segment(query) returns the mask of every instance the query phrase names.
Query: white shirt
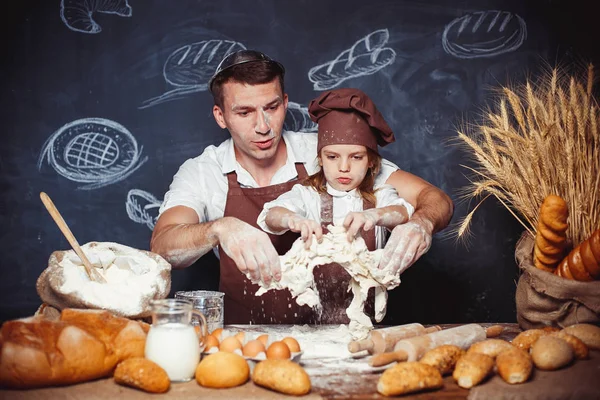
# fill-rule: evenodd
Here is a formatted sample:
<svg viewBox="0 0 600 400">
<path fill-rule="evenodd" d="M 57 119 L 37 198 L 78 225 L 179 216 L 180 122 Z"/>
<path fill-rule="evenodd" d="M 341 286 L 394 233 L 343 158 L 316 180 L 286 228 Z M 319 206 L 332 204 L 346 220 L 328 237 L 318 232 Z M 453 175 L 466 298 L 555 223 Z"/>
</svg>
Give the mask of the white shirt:
<svg viewBox="0 0 600 400">
<path fill-rule="evenodd" d="M 208 146 L 200 156 L 185 161 L 175 175 L 168 191 L 159 210 L 159 215 L 168 209 L 177 206 L 186 206 L 196 211 L 200 222 L 206 222 L 218 219 L 223 217 L 228 190 L 227 173 L 235 171 L 241 187 L 257 188 L 259 186 L 252 177 L 237 161 L 235 157 L 233 140 L 229 138 L 218 146 Z M 309 175 L 314 174 L 319 168 L 316 157 L 317 139 L 317 133 L 304 133 L 285 131 L 282 136 L 287 150 L 287 162 L 275 174 L 271 181 L 270 185 L 284 183 L 297 178 L 295 163 L 299 162 L 303 163 Z M 382 167 L 375 180 L 375 185 L 382 185 L 398 167 L 394 164 L 386 160 L 382 160 Z"/>
<path fill-rule="evenodd" d="M 258 218 L 257 223 L 264 231 L 274 234 L 282 234 L 287 230 L 276 232 L 269 229 L 265 222 L 267 212 L 274 207 L 283 207 L 305 218 L 321 222 L 321 200 L 320 195 L 313 187 L 295 184 L 290 191 L 281 195 L 275 200 L 265 204 L 261 213 Z M 356 189 L 349 191 L 339 191 L 327 184 L 327 191 L 333 198 L 333 225 L 341 225 L 348 213 L 363 211 L 363 200 Z M 394 187 L 387 184 L 374 186 L 377 208 L 395 205 L 405 206 L 410 219 L 414 211 L 413 206 L 405 200 L 399 197 Z M 385 243 L 385 228 L 377 225 L 375 233 L 377 248 L 382 248 Z"/>
</svg>

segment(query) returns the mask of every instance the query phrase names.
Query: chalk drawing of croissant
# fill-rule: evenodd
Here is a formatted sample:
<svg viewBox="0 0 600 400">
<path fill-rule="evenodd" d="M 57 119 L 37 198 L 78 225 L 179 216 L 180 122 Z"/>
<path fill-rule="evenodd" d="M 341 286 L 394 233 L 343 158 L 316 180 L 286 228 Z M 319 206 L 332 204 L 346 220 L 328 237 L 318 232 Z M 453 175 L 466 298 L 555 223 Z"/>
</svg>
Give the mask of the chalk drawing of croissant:
<svg viewBox="0 0 600 400">
<path fill-rule="evenodd" d="M 233 52 L 245 49 L 245 46 L 238 42 L 234 41 L 213 39 L 214 40 L 206 40 L 182 46 L 171 53 L 165 62 L 163 68 L 163 76 L 166 82 L 176 88 L 168 91 L 159 96 L 147 100 L 137 108 L 144 109 L 164 102 L 182 98 L 186 95 L 208 89 L 208 82 L 215 72 L 217 67 L 224 57 Z"/>
<path fill-rule="evenodd" d="M 342 52 L 332 61 L 314 67 L 309 70 L 308 75 L 309 80 L 313 83 L 314 90 L 327 90 L 340 85 L 343 81 L 361 76 L 373 74 L 394 62 L 396 55 L 395 51 L 388 47 L 384 47 L 389 39 L 389 33 L 388 29 L 382 29 L 373 32 L 358 41 L 350 48 Z"/>
<path fill-rule="evenodd" d="M 490 57 L 517 50 L 527 37 L 527 29 L 525 21 L 518 15 L 504 11 L 489 10 L 469 13 L 455 19 L 446 25 L 442 35 L 442 44 L 446 53 L 460 59 L 468 59 Z"/>
<path fill-rule="evenodd" d="M 126 206 L 126 210 L 128 215 L 131 220 L 137 223 L 144 224 L 151 230 L 153 230 L 158 216 L 158 212 L 162 202 L 148 192 L 138 189 L 132 189 L 127 193 Z"/>
<path fill-rule="evenodd" d="M 288 106 L 287 112 L 285 117 L 284 126 L 285 130 L 297 132 L 316 132 L 318 129 L 318 125 L 310 119 L 307 107 L 304 107 L 297 103 L 289 101 Z"/>
<path fill-rule="evenodd" d="M 61 18 L 68 28 L 74 31 L 90 34 L 97 34 L 103 29 L 93 19 L 93 13 L 115 14 L 124 17 L 132 17 L 132 9 L 126 0 L 61 0 L 60 14 Z"/>
<path fill-rule="evenodd" d="M 55 131 L 44 144 L 38 160 L 38 169 L 41 170 L 45 160 L 60 175 L 72 181 L 86 184 L 77 189 L 88 190 L 95 189 L 121 181 L 129 176 L 149 159 L 141 156 L 143 148 L 138 146 L 134 136 L 122 125 L 111 120 L 100 118 L 85 118 L 70 122 Z"/>
</svg>

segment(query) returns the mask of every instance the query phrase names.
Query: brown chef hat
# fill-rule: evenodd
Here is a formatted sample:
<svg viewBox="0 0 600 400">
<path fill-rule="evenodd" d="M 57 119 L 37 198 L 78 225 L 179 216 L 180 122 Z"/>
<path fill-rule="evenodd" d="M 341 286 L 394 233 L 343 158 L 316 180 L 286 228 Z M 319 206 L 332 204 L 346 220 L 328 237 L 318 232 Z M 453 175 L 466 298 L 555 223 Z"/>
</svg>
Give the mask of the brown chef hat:
<svg viewBox="0 0 600 400">
<path fill-rule="evenodd" d="M 349 144 L 362 145 L 378 153 L 378 145 L 382 147 L 395 140 L 393 132 L 370 98 L 363 92 L 357 89 L 343 88 L 324 92 L 318 97 L 310 102 L 308 109 L 311 119 L 318 124 L 318 153 L 325 145 L 340 144 Z"/>
</svg>

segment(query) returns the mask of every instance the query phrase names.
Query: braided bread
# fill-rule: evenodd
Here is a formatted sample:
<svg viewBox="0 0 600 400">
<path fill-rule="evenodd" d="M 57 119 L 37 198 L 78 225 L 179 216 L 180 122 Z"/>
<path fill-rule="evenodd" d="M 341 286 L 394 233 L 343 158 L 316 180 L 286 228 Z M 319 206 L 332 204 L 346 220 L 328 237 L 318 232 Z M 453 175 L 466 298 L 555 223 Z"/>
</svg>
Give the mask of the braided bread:
<svg viewBox="0 0 600 400">
<path fill-rule="evenodd" d="M 569 279 L 581 281 L 591 281 L 600 278 L 600 229 L 598 229 L 586 240 L 572 250 L 562 261 L 554 273 L 559 276 Z"/>
<path fill-rule="evenodd" d="M 534 265 L 538 268 L 552 273 L 564 256 L 564 252 L 566 245 L 566 231 L 568 227 L 567 221 L 568 215 L 568 208 L 566 203 L 561 197 L 554 195 L 549 195 L 544 200 L 540 208 L 534 248 Z"/>
</svg>

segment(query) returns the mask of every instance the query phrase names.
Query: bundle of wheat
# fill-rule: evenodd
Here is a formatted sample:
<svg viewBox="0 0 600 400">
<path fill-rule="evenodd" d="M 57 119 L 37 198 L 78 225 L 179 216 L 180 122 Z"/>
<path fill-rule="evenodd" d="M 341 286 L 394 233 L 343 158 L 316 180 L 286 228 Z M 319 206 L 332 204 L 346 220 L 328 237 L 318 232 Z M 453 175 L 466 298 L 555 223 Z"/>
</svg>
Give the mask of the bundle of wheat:
<svg viewBox="0 0 600 400">
<path fill-rule="evenodd" d="M 485 196 L 459 224 L 457 232 L 459 238 L 466 235 L 473 215 L 481 203 L 490 196 L 497 198 L 534 237 L 538 224 L 540 206 L 547 195 L 558 195 L 568 203 L 569 224 L 566 235 L 570 246 L 575 246 L 589 237 L 600 225 L 600 115 L 598 103 L 592 96 L 594 72 L 591 64 L 587 70 L 587 82 L 583 83 L 575 77 L 569 77 L 556 68 L 544 75 L 538 84 L 527 82 L 514 88 L 502 87 L 495 105 L 484 114 L 483 122 L 466 131 L 458 132 L 459 141 L 474 157 L 475 167 L 463 166 L 475 174 L 469 187 L 465 189 L 464 197 L 468 199 Z"/>
</svg>

